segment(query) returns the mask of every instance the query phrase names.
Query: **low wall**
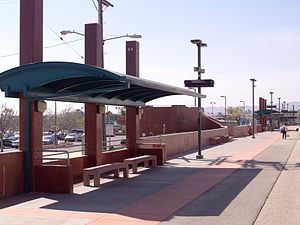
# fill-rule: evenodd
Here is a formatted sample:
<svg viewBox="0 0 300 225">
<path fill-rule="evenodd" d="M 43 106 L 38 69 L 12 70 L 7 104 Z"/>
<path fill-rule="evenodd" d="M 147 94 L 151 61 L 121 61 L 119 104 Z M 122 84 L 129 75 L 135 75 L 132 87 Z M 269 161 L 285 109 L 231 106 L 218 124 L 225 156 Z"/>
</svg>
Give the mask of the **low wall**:
<svg viewBox="0 0 300 225">
<path fill-rule="evenodd" d="M 198 133 L 199 132 L 195 131 L 193 132 L 189 132 L 170 134 L 163 135 L 159 136 L 155 136 L 147 137 L 140 138 L 140 140 L 145 140 L 148 142 L 152 142 L 150 141 L 156 142 L 161 140 L 162 143 L 166 143 L 166 148 L 167 148 L 166 152 L 168 157 L 179 153 L 187 152 L 198 147 Z M 228 129 L 226 128 L 218 128 L 220 129 L 204 130 L 201 133 L 201 146 L 205 146 L 210 144 L 209 139 L 213 137 L 219 136 L 223 136 L 228 135 Z"/>
<path fill-rule="evenodd" d="M 24 170 L 23 172 L 24 164 L 24 159 L 25 155 L 24 152 L 19 151 L 15 150 L 17 151 L 4 152 L 0 152 L 0 199 L 16 195 L 24 192 Z"/>
<path fill-rule="evenodd" d="M 127 149 L 123 149 L 121 150 L 108 151 L 104 152 L 103 151 L 102 158 L 103 156 L 102 160 L 103 164 L 115 162 L 123 162 L 124 159 L 129 158 L 129 150 Z"/>
<path fill-rule="evenodd" d="M 82 173 L 83 169 L 88 167 L 88 156 L 85 155 L 76 157 L 70 159 L 71 170 L 73 178 L 73 182 L 76 183 L 82 182 Z M 61 160 L 60 160 L 48 162 L 42 165 L 67 165 L 67 160 L 65 159 Z"/>
<path fill-rule="evenodd" d="M 39 165 L 35 166 L 35 191 L 40 192 L 64 193 L 73 193 L 73 183 L 74 185 L 73 179 L 72 166 L 64 165 L 49 165 L 45 164 L 43 165 Z"/>
<path fill-rule="evenodd" d="M 229 126 L 228 129 L 229 136 L 238 137 L 250 136 L 249 135 L 249 128 L 251 128 L 247 125 L 242 125 L 244 126 Z"/>
</svg>

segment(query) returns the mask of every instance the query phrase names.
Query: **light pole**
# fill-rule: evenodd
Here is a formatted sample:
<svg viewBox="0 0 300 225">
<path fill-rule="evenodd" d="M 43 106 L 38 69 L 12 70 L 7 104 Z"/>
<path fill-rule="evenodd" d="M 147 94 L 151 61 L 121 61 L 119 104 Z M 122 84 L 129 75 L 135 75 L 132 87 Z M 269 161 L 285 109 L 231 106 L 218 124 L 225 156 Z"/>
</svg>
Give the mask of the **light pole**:
<svg viewBox="0 0 300 225">
<path fill-rule="evenodd" d="M 198 67 L 193 69 L 198 72 L 198 80 L 201 80 L 201 73 L 205 73 L 204 72 L 201 68 L 201 47 L 207 47 L 207 44 L 202 42 L 202 40 L 198 39 L 195 39 L 191 40 L 191 43 L 197 45 L 198 55 Z M 203 157 L 203 155 L 201 153 L 201 127 L 202 123 L 201 112 L 201 99 L 199 96 L 198 101 L 198 155 L 195 157 L 198 159 L 202 159 Z M 198 87 L 198 93 L 201 94 L 201 87 Z"/>
<path fill-rule="evenodd" d="M 213 102 L 210 102 L 210 103 L 212 106 L 212 114 L 211 112 L 213 118 L 213 105 L 217 103 Z"/>
<path fill-rule="evenodd" d="M 54 144 L 56 145 L 58 144 L 57 135 L 57 101 L 55 101 L 54 109 L 55 113 L 54 120 Z"/>
<path fill-rule="evenodd" d="M 295 125 L 294 116 L 295 118 L 295 110 L 294 112 L 295 109 L 293 104 L 293 113 L 292 111 L 293 119 L 293 125 Z"/>
<path fill-rule="evenodd" d="M 228 97 L 224 96 L 220 96 L 220 97 L 225 99 L 225 111 L 224 116 L 225 124 L 227 121 L 227 108 L 226 103 L 227 105 L 226 98 Z"/>
<path fill-rule="evenodd" d="M 241 101 L 239 102 L 243 103 L 243 113 L 244 123 L 246 121 L 245 116 L 245 101 Z"/>
<path fill-rule="evenodd" d="M 274 92 L 269 92 L 271 96 L 271 101 L 270 102 L 271 106 L 270 121 L 270 126 L 272 132 L 273 130 L 273 117 L 272 113 L 273 105 L 273 96 Z"/>
<path fill-rule="evenodd" d="M 279 120 L 278 123 L 278 127 L 282 126 L 281 125 L 281 118 L 280 105 L 281 103 L 280 102 L 281 98 L 279 96 L 278 98 L 278 102 L 279 100 L 278 105 L 278 110 L 279 114 L 278 119 Z"/>
<path fill-rule="evenodd" d="M 287 102 L 283 101 L 282 105 L 283 117 L 283 123 L 287 122 L 286 121 L 286 117 L 285 108 L 285 103 Z"/>
<path fill-rule="evenodd" d="M 255 88 L 254 82 L 257 80 L 253 78 L 251 78 L 250 81 L 252 81 L 252 130 L 253 128 L 252 135 L 253 140 L 255 137 L 254 132 L 255 134 L 255 123 L 254 108 L 254 86 Z"/>
<path fill-rule="evenodd" d="M 110 40 L 122 38 L 131 38 L 135 39 L 142 38 L 142 35 L 136 34 L 124 34 L 126 35 L 122 35 L 109 38 L 105 39 L 103 39 L 103 42 Z M 70 31 L 72 30 L 63 30 L 59 33 L 61 33 L 61 35 L 74 34 L 80 35 L 82 36 L 86 36 L 82 33 L 78 32 L 74 30 Z"/>
</svg>

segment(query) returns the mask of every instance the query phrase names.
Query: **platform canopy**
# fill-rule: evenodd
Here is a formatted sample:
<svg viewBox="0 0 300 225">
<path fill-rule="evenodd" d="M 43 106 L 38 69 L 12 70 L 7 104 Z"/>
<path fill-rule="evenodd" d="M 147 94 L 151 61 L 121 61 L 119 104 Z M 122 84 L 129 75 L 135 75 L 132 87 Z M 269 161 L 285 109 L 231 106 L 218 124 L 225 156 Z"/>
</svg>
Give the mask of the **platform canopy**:
<svg viewBox="0 0 300 225">
<path fill-rule="evenodd" d="M 279 112 L 275 110 L 265 109 L 261 110 L 255 111 L 256 114 L 261 115 L 277 114 L 279 114 Z"/>
<path fill-rule="evenodd" d="M 168 85 L 132 76 L 109 71 L 101 68 L 84 64 L 65 62 L 43 62 L 24 65 L 11 69 L 0 74 L 0 89 L 5 92 L 5 96 L 18 98 L 21 92 L 26 98 L 75 102 L 79 102 L 83 103 L 88 102 L 113 105 L 136 106 L 144 106 L 146 102 L 162 97 L 173 95 L 185 95 L 204 98 L 205 96 L 186 89 Z"/>
</svg>

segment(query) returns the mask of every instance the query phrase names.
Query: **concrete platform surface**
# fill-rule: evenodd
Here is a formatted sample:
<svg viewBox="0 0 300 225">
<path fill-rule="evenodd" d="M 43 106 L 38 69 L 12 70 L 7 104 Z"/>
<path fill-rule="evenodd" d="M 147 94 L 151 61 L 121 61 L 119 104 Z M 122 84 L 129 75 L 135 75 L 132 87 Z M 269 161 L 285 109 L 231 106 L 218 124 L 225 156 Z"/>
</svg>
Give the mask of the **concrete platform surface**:
<svg viewBox="0 0 300 225">
<path fill-rule="evenodd" d="M 101 181 L 102 185 L 98 187 L 85 187 L 81 184 L 76 185 L 74 194 L 27 193 L 0 201 L 0 224 L 11 224 L 16 225 L 23 224 L 38 225 L 42 224 L 69 225 L 95 224 L 108 225 L 128 225 L 158 224 L 167 225 L 205 224 L 218 225 L 243 225 L 252 224 L 259 225 L 300 224 L 300 143 L 299 136 L 300 132 L 290 131 L 287 139 L 283 141 L 279 132 L 267 132 L 256 134 L 255 140 L 250 137 L 236 138 L 228 143 L 216 146 L 211 146 L 203 150 L 204 159 L 196 159 L 196 152 L 177 156 L 167 161 L 165 165 L 150 169 L 143 169 L 137 174 L 130 174 L 129 179 L 120 178 L 116 179 L 106 178 Z"/>
</svg>

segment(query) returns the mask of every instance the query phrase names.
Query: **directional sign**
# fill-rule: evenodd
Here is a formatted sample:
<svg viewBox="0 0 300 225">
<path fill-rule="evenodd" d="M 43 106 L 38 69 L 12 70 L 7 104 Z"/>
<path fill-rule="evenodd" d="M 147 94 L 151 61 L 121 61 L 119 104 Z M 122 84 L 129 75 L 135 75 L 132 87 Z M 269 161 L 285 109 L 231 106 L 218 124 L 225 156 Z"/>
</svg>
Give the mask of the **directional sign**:
<svg viewBox="0 0 300 225">
<path fill-rule="evenodd" d="M 202 80 L 185 80 L 184 82 L 186 87 L 214 87 L 214 80 L 210 79 L 204 79 Z"/>
<path fill-rule="evenodd" d="M 194 72 L 196 72 L 205 73 L 205 69 L 202 69 L 198 67 L 194 67 Z"/>
</svg>

